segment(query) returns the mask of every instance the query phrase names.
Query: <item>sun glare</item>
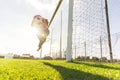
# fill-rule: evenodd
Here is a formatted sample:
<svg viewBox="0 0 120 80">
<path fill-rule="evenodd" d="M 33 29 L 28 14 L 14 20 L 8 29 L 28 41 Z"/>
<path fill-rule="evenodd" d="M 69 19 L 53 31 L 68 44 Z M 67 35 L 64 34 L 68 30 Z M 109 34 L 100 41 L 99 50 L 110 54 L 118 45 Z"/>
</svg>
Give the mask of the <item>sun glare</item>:
<svg viewBox="0 0 120 80">
<path fill-rule="evenodd" d="M 31 30 L 31 34 L 32 34 L 36 35 L 38 32 L 38 30 L 36 28 L 32 27 Z"/>
<path fill-rule="evenodd" d="M 53 10 L 55 7 L 58 1 L 59 0 L 45 0 L 47 1 L 39 0 L 26 0 L 26 2 L 30 4 L 37 9 L 41 11 L 46 10 Z"/>
</svg>

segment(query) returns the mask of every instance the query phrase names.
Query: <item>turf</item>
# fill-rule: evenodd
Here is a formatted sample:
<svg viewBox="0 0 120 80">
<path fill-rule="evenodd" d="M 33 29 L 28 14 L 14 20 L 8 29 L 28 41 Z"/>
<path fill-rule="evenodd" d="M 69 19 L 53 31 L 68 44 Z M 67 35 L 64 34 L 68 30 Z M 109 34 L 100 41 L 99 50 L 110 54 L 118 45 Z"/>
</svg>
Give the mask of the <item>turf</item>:
<svg viewBox="0 0 120 80">
<path fill-rule="evenodd" d="M 0 59 L 0 80 L 120 80 L 120 64 L 104 63 L 86 62 L 75 62 L 69 63 L 65 61 L 55 60 L 32 60 L 8 59 Z"/>
</svg>

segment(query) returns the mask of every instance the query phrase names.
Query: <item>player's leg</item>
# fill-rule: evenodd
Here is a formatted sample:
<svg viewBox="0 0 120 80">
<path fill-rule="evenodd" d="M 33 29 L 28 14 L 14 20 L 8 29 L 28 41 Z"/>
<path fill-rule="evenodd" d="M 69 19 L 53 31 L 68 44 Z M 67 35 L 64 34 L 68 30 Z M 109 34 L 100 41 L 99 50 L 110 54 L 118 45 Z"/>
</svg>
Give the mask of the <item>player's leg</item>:
<svg viewBox="0 0 120 80">
<path fill-rule="evenodd" d="M 49 33 L 49 30 L 47 30 L 46 29 L 45 34 L 38 34 L 37 36 L 39 40 L 39 43 L 37 51 L 39 51 L 41 48 L 43 44 L 46 40 L 47 37 Z"/>
<path fill-rule="evenodd" d="M 43 44 L 46 40 L 46 38 L 40 38 L 39 41 L 40 39 L 37 51 L 39 51 L 41 48 Z"/>
</svg>

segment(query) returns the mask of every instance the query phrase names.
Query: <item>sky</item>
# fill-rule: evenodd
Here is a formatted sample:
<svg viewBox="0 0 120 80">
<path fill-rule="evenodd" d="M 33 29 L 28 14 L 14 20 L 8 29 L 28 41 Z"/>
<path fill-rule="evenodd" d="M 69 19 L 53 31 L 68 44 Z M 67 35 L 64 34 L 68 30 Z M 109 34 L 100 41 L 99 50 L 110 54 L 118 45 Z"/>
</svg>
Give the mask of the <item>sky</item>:
<svg viewBox="0 0 120 80">
<path fill-rule="evenodd" d="M 50 19 L 50 18 L 55 7 L 57 2 L 57 0 L 52 1 L 46 0 L 46 3 L 44 0 L 40 2 L 39 0 L 33 1 L 35 0 L 0 0 L 0 11 L 1 9 L 0 18 L 0 22 L 1 20 L 0 27 L 0 53 L 16 53 L 18 54 L 29 53 L 27 54 L 31 53 L 35 54 L 37 53 L 36 51 L 38 43 L 38 38 L 37 40 L 35 29 L 34 30 L 31 26 L 31 22 L 34 15 L 39 14 Z M 48 14 L 49 12 L 49 16 Z M 52 8 L 49 8 L 50 7 Z"/>
<path fill-rule="evenodd" d="M 29 53 L 35 56 L 39 56 L 39 52 L 36 51 L 38 43 L 38 40 L 36 36 L 36 30 L 31 27 L 31 22 L 34 15 L 39 14 L 43 16 L 49 20 L 50 22 L 51 17 L 56 6 L 59 0 L 0 0 L 0 37 L 0 53 L 13 53 L 20 54 L 20 55 L 24 53 Z M 120 32 L 120 25 L 118 16 L 120 16 L 120 0 L 109 0 L 109 12 L 110 20 L 111 34 L 115 33 Z M 61 9 L 59 11 L 63 10 L 62 11 L 64 12 L 63 16 L 64 14 L 63 20 L 66 20 L 64 21 L 63 22 L 64 26 L 68 26 L 67 25 L 65 21 L 67 21 L 67 15 L 66 10 L 67 12 L 67 6 L 68 0 L 64 0 L 64 4 L 63 2 Z M 43 52 L 44 54 L 48 54 L 49 52 L 50 43 L 49 39 L 48 40 L 43 46 L 44 47 L 45 47 Z M 56 37 L 60 34 L 56 31 L 54 31 L 54 30 L 58 29 L 59 31 L 60 27 L 58 25 L 61 23 L 57 24 L 56 23 L 55 21 L 51 24 L 54 25 L 53 27 L 53 31 L 57 33 Z M 58 47 L 55 49 L 59 49 L 58 45 L 59 45 L 58 41 L 53 39 L 53 47 Z M 64 34 L 66 27 L 63 30 L 63 38 L 65 39 L 67 35 Z M 57 19 L 58 19 L 60 23 L 60 14 L 59 14 L 54 18 Z M 63 43 L 65 46 L 63 47 L 65 50 L 66 45 L 65 45 L 66 41 L 65 41 Z M 49 38 L 51 37 L 47 37 Z"/>
<path fill-rule="evenodd" d="M 33 18 L 34 15 L 39 14 L 44 17 L 48 19 L 49 22 L 54 11 L 59 0 L 0 0 L 0 33 L 0 52 L 1 54 L 12 53 L 18 54 L 22 55 L 24 53 L 31 54 L 35 56 L 39 56 L 39 52 L 36 51 L 38 46 L 38 42 L 39 42 L 36 35 L 36 31 L 35 29 L 31 27 L 31 22 Z M 43 45 L 44 50 L 43 53 L 48 54 L 50 49 L 50 40 L 49 40 Z M 53 47 L 56 47 L 60 44 L 56 44 L 59 43 L 55 41 Z M 53 23 L 54 26 L 57 26 L 58 24 Z M 45 45 L 46 48 L 44 48 Z M 57 28 L 59 28 L 58 26 Z"/>
<path fill-rule="evenodd" d="M 108 2 L 109 8 L 108 6 L 109 10 L 109 16 L 110 22 L 111 34 L 118 33 L 116 32 L 120 32 L 120 21 L 119 23 L 120 19 L 120 7 L 119 3 L 120 5 L 120 0 L 108 0 Z"/>
</svg>

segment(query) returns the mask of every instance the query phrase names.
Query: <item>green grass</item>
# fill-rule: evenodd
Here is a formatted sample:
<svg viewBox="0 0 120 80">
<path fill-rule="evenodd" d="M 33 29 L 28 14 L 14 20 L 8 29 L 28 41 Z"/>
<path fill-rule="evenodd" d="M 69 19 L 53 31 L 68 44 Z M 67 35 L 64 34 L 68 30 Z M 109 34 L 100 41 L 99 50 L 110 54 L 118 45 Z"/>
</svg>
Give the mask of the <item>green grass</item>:
<svg viewBox="0 0 120 80">
<path fill-rule="evenodd" d="M 48 61 L 50 60 L 29 60 L 11 59 L 0 59 L 0 80 L 120 80 L 120 64 L 101 63 L 87 62 L 77 62 L 69 63 L 65 61 L 54 60 Z"/>
</svg>

